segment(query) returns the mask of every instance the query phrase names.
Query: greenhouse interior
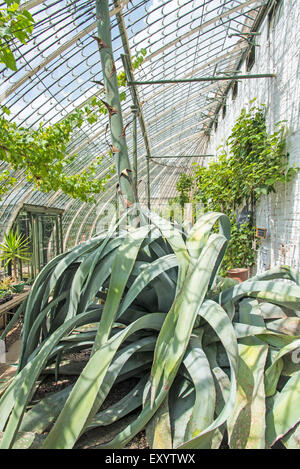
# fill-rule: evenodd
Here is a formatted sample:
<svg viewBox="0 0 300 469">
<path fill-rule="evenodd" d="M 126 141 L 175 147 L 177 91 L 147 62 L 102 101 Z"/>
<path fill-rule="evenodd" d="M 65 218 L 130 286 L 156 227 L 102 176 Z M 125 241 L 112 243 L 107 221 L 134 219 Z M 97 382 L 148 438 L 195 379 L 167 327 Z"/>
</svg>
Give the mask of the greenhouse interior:
<svg viewBox="0 0 300 469">
<path fill-rule="evenodd" d="M 118 463 L 141 464 L 152 449 L 187 457 L 176 462 L 196 462 L 199 449 L 300 449 L 300 57 L 300 0 L 1 0 L 0 13 L 0 449 L 101 449 Z M 125 453 L 110 453 L 124 448 Z"/>
</svg>

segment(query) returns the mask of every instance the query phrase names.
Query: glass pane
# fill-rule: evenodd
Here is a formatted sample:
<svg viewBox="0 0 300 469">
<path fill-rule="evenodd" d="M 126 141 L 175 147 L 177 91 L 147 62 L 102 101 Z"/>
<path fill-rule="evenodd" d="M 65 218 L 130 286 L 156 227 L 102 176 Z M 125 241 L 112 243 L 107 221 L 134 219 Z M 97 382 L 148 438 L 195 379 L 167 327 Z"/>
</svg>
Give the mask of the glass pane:
<svg viewBox="0 0 300 469">
<path fill-rule="evenodd" d="M 59 246 L 57 228 L 56 220 L 57 218 L 56 216 L 40 215 L 38 216 L 39 224 L 38 222 L 39 232 L 39 241 L 40 263 L 40 269 L 44 267 L 47 263 L 59 253 Z"/>
<path fill-rule="evenodd" d="M 32 264 L 33 251 L 32 232 L 32 220 L 30 214 L 23 209 L 19 214 L 13 226 L 13 229 L 16 230 L 26 238 L 29 242 L 27 249 L 28 253 L 27 256 L 28 260 L 23 260 L 19 261 L 19 275 L 21 279 L 28 280 L 33 277 Z"/>
<path fill-rule="evenodd" d="M 46 215 L 43 213 L 32 213 L 24 209 L 22 209 L 19 213 L 13 225 L 13 229 L 17 230 L 27 238 L 29 239 L 28 252 L 29 261 L 21 261 L 19 264 L 20 277 L 25 280 L 34 278 L 37 274 L 47 263 L 61 252 L 61 217 L 58 215 Z"/>
</svg>

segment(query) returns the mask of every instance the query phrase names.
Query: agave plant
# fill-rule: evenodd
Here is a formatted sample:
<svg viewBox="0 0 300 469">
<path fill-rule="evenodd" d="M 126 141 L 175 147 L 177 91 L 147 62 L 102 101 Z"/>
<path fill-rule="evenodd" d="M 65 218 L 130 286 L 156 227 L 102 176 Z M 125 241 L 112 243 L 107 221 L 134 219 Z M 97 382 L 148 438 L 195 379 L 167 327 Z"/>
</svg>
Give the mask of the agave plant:
<svg viewBox="0 0 300 469">
<path fill-rule="evenodd" d="M 288 448 L 299 447 L 300 393 L 300 371 L 298 356 L 300 344 L 300 275 L 289 268 L 277 268 L 237 285 L 218 277 L 218 272 L 230 235 L 229 219 L 221 213 L 205 214 L 188 233 L 150 212 L 144 212 L 139 228 L 130 228 L 124 232 L 117 225 L 54 259 L 40 272 L 25 303 L 20 308 L 2 335 L 2 339 L 25 309 L 22 348 L 16 377 L 1 389 L 0 416 L 1 448 L 23 447 L 62 448 L 80 447 L 83 440 L 95 448 L 122 448 L 141 430 L 146 429 L 149 445 L 154 448 L 219 448 L 225 440 L 230 448 L 269 448 L 279 440 Z M 111 44 L 108 0 L 96 0 L 100 54 L 112 140 L 121 194 L 127 208 L 135 200 L 132 184 Z M 56 376 L 65 369 L 78 375 L 76 383 L 37 402 L 34 393 L 44 374 L 53 372 Z M 105 405 L 115 382 L 119 384 L 130 377 L 136 379 L 136 385 L 127 395 L 111 405 Z M 93 443 L 92 430 L 119 424 L 119 432 L 100 444 Z M 70 357 L 70 353 L 90 349 L 90 359 L 80 368 Z M 132 206 L 123 216 L 135 218 L 137 208 Z M 94 300 L 101 297 L 102 304 Z"/>
<path fill-rule="evenodd" d="M 52 260 L 37 277 L 26 303 L 22 350 L 16 377 L 1 391 L 0 414 L 1 448 L 17 447 L 21 437 L 28 436 L 27 447 L 35 440 L 43 448 L 71 448 L 89 440 L 91 430 L 118 423 L 120 430 L 114 437 L 100 445 L 89 444 L 97 448 L 122 448 L 141 430 L 146 429 L 149 445 L 154 448 L 218 448 L 226 441 L 230 448 L 270 448 L 279 440 L 288 448 L 299 447 L 300 393 L 300 365 L 297 359 L 300 346 L 300 275 L 288 267 L 276 268 L 239 284 L 217 276 L 230 234 L 229 219 L 221 213 L 212 213 L 202 216 L 188 233 L 148 211 L 145 216 L 150 222 L 124 232 L 116 226 Z M 79 376 L 75 383 L 38 401 L 32 396 L 45 371 L 58 374 L 67 367 Z M 102 405 L 110 393 L 114 383 L 121 383 L 129 377 L 136 377 L 136 385 L 126 396 L 103 410 Z M 80 369 L 68 358 L 73 351 L 91 350 L 89 361 Z M 102 305 L 95 301 L 98 296 L 102 298 Z"/>
</svg>

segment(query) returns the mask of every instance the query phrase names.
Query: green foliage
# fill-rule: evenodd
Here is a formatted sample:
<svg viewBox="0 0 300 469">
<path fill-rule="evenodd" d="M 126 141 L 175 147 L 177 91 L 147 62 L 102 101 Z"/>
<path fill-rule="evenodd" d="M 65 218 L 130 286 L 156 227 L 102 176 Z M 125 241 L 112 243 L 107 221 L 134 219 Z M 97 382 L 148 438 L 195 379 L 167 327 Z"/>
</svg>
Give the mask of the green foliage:
<svg viewBox="0 0 300 469">
<path fill-rule="evenodd" d="M 34 25 L 34 21 L 31 14 L 28 11 L 19 9 L 19 0 L 6 0 L 7 8 L 0 8 L 0 63 L 4 63 L 6 67 L 14 71 L 17 71 L 16 63 L 11 46 L 12 40 L 16 39 L 23 44 L 26 44 L 33 30 Z"/>
<path fill-rule="evenodd" d="M 17 260 L 28 260 L 27 256 L 28 252 L 29 239 L 24 236 L 16 231 L 15 232 L 11 229 L 7 234 L 4 234 L 4 239 L 2 243 L 0 243 L 0 261 L 4 261 L 6 267 L 11 261 L 13 267 L 14 277 L 16 280 L 18 276 L 17 267 Z"/>
<path fill-rule="evenodd" d="M 4 276 L 6 277 L 1 278 L 0 283 L 0 289 L 4 291 L 10 291 L 14 282 L 12 278 L 8 276 Z"/>
<path fill-rule="evenodd" d="M 238 227 L 233 217 L 231 220 L 232 231 L 231 234 L 231 239 L 228 248 L 224 257 L 222 266 L 221 270 L 221 274 L 225 275 L 228 270 L 232 268 L 239 267 L 248 267 L 254 265 L 255 261 L 255 256 L 256 252 L 254 248 L 255 229 L 250 222 L 243 223 Z M 256 241 L 256 242 L 258 246 L 258 241 Z"/>
<path fill-rule="evenodd" d="M 38 129 L 30 129 L 22 127 L 18 127 L 15 123 L 8 120 L 3 116 L 0 117 L 0 159 L 7 162 L 13 170 L 25 169 L 27 180 L 33 183 L 37 189 L 47 192 L 60 189 L 66 194 L 84 201 L 94 201 L 93 194 L 98 193 L 104 189 L 105 184 L 113 172 L 112 167 L 104 179 L 93 179 L 97 165 L 101 163 L 103 157 L 98 157 L 95 162 L 90 164 L 82 173 L 69 176 L 65 172 L 70 164 L 74 162 L 77 155 L 68 156 L 67 151 L 67 146 L 75 129 L 80 128 L 85 118 L 89 119 L 91 115 L 91 106 L 87 109 L 76 111 L 62 121 L 53 125 L 44 127 L 41 122 Z M 12 185 L 14 181 L 7 175 L 4 179 L 6 185 Z"/>
<path fill-rule="evenodd" d="M 230 223 L 228 217 L 218 213 L 205 214 L 184 237 L 181 230 L 151 212 L 141 213 L 142 218 L 152 222 L 120 234 L 116 226 L 52 260 L 39 274 L 24 306 L 25 310 L 22 348 L 17 375 L 0 390 L 0 431 L 4 431 L 0 448 L 18 447 L 20 438 L 31 435 L 24 447 L 31 447 L 33 438 L 40 447 L 53 449 L 78 447 L 122 448 L 141 430 L 146 429 L 148 440 L 153 448 L 181 448 L 186 449 L 219 448 L 226 437 L 230 448 L 269 448 L 278 440 L 288 447 L 295 444 L 300 413 L 299 391 L 300 365 L 292 359 L 300 346 L 300 274 L 287 267 L 277 268 L 240 284 L 216 276 L 230 235 Z M 69 372 L 78 375 L 77 382 L 40 400 L 32 399 L 36 385 L 45 370 L 57 376 Z M 121 383 L 129 377 L 136 377 L 136 385 L 128 395 L 111 405 L 102 407 L 114 383 Z M 121 420 L 121 427 L 110 427 L 100 444 L 96 442 L 91 429 L 108 426 Z M 88 363 L 72 362 L 72 352 L 92 349 Z M 103 304 L 95 303 L 95 296 L 103 298 Z M 213 233 L 217 223 L 220 234 Z M 16 321 L 14 317 L 5 334 Z"/>
<path fill-rule="evenodd" d="M 193 177 L 189 176 L 184 173 L 182 173 L 179 178 L 178 182 L 176 184 L 176 189 L 179 195 L 172 199 L 171 202 L 171 206 L 173 203 L 177 203 L 182 207 L 180 208 L 184 208 L 184 205 L 190 201 L 190 192 L 193 186 Z"/>
<path fill-rule="evenodd" d="M 6 297 L 11 295 L 11 291 L 10 290 L 6 290 L 0 289 L 0 299 L 2 299 Z"/>
<path fill-rule="evenodd" d="M 1 201 L 1 196 L 7 191 L 12 188 L 17 181 L 17 179 L 10 176 L 10 171 L 8 170 L 4 170 L 6 171 L 2 171 L 0 175 L 0 199 Z"/>
<path fill-rule="evenodd" d="M 285 129 L 281 121 L 276 124 L 277 130 L 269 136 L 266 127 L 266 122 L 264 106 L 260 107 L 252 106 L 249 110 L 243 109 L 233 128 L 230 136 L 223 147 L 219 147 L 221 151 L 216 162 L 211 162 L 208 168 L 197 166 L 195 170 L 196 181 L 199 189 L 198 198 L 210 208 L 214 207 L 229 212 L 245 203 L 251 203 L 251 200 L 257 201 L 261 194 L 267 194 L 275 191 L 275 183 L 289 181 L 295 173 L 295 168 L 288 168 L 288 162 L 285 148 L 286 144 Z"/>
</svg>

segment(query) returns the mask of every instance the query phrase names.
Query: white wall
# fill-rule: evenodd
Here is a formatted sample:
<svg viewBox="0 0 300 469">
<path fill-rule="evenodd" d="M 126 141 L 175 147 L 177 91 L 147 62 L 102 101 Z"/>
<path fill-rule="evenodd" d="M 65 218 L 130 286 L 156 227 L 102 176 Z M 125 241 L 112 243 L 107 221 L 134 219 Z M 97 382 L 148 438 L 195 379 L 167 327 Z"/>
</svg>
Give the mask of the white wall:
<svg viewBox="0 0 300 469">
<path fill-rule="evenodd" d="M 256 48 L 256 60 L 250 74 L 275 73 L 277 78 L 266 78 L 242 80 L 238 85 L 238 96 L 233 101 L 231 90 L 227 97 L 225 119 L 220 111 L 217 130 L 213 132 L 207 149 L 208 153 L 215 153 L 217 148 L 230 135 L 231 129 L 241 110 L 253 98 L 257 98 L 257 104 L 267 104 L 267 123 L 269 132 L 274 130 L 274 123 L 286 119 L 289 130 L 288 144 L 289 160 L 291 165 L 295 164 L 300 168 L 300 116 L 299 112 L 300 96 L 300 60 L 299 56 L 300 40 L 300 0 L 283 0 L 282 12 L 278 22 L 275 27 L 271 30 L 268 39 L 268 18 L 266 18 L 260 30 L 261 35 L 256 37 L 256 42 L 261 46 Z M 287 264 L 300 270 L 300 172 L 293 181 L 278 185 L 276 194 L 272 194 L 264 197 L 257 209 L 256 223 L 258 227 L 267 228 L 267 239 L 263 241 L 258 253 L 257 266 L 258 273 L 274 265 Z M 241 73 L 247 73 L 244 64 Z"/>
</svg>

